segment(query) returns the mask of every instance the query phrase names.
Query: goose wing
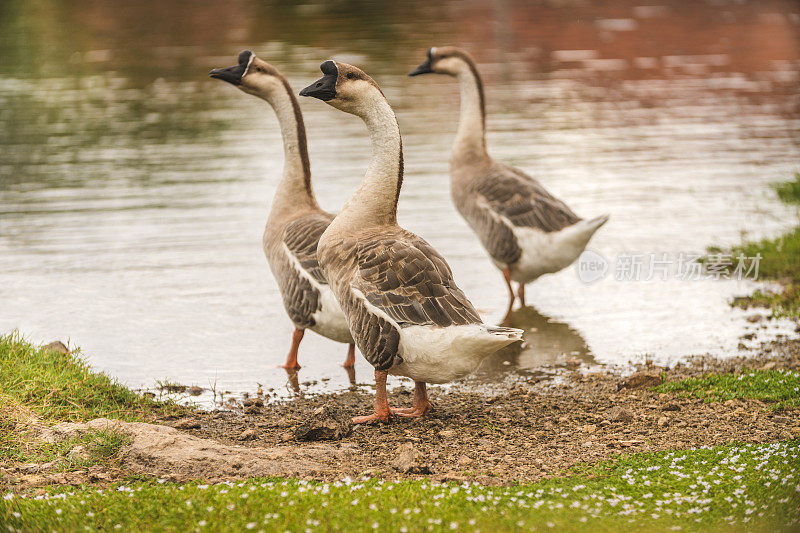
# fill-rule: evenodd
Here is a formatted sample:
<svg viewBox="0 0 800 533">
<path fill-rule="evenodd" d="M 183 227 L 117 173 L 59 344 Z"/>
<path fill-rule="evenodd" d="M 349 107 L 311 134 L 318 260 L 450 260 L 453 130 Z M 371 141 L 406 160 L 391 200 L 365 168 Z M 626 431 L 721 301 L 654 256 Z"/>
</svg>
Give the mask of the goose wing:
<svg viewBox="0 0 800 533">
<path fill-rule="evenodd" d="M 518 170 L 504 165 L 495 165 L 487 177 L 476 184 L 477 199 L 499 216 L 507 220 L 515 227 L 529 227 L 548 232 L 558 231 L 581 220 L 564 202 L 556 198 L 534 179 Z"/>
<path fill-rule="evenodd" d="M 320 284 L 328 284 L 317 258 L 317 247 L 321 236 L 333 219 L 333 215 L 322 212 L 298 218 L 287 225 L 283 233 L 283 242 L 287 250 L 296 261 L 297 265 L 315 281 Z"/>
<path fill-rule="evenodd" d="M 395 237 L 375 243 L 367 243 L 359 249 L 358 272 L 350 285 L 363 294 L 368 302 L 390 317 L 401 327 L 413 325 L 430 325 L 442 327 L 475 323 L 481 323 L 480 317 L 461 289 L 456 286 L 451 269 L 444 259 L 429 243 L 412 233 L 404 231 Z"/>
<path fill-rule="evenodd" d="M 440 254 L 423 239 L 402 229 L 387 231 L 384 227 L 380 233 L 364 233 L 343 239 L 335 248 L 337 257 L 324 257 L 324 264 L 335 263 L 342 266 L 337 272 L 342 282 L 337 284 L 337 296 L 348 318 L 351 330 L 364 357 L 379 370 L 387 370 L 400 361 L 398 354 L 401 329 L 411 326 L 446 326 L 482 323 L 479 315 L 462 291 L 455 284 L 450 268 Z"/>
<path fill-rule="evenodd" d="M 328 284 L 317 258 L 317 248 L 320 237 L 332 220 L 333 216 L 323 212 L 297 218 L 285 226 L 281 241 L 283 252 L 279 269 L 276 273 L 284 306 L 290 318 L 297 328 L 303 329 L 313 327 L 315 323 L 314 314 L 321 309 L 320 287 Z"/>
</svg>

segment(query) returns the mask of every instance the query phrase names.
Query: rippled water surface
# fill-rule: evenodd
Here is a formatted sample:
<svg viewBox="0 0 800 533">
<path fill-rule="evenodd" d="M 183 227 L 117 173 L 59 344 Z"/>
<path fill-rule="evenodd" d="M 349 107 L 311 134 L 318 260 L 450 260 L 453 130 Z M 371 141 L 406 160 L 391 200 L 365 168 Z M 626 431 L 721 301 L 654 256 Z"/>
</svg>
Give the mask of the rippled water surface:
<svg viewBox="0 0 800 533">
<path fill-rule="evenodd" d="M 83 348 L 91 363 L 135 387 L 150 387 L 157 378 L 239 392 L 263 386 L 284 393 L 291 386 L 281 369 L 292 331 L 260 247 L 262 229 L 281 169 L 283 153 L 275 116 L 266 104 L 206 75 L 210 68 L 231 65 L 240 49 L 249 48 L 282 69 L 297 91 L 318 77 L 318 63 L 332 56 L 361 66 L 378 81 L 397 112 L 404 139 L 407 172 L 398 210 L 401 224 L 425 237 L 447 257 L 461 286 L 489 322 L 503 319 L 507 295 L 501 278 L 449 201 L 447 160 L 458 117 L 457 84 L 442 76 L 405 77 L 431 45 L 458 44 L 475 53 L 487 87 L 490 152 L 497 158 L 528 171 L 583 216 L 612 215 L 589 246 L 611 262 L 607 278 L 586 286 L 571 268 L 528 286 L 529 308 L 511 317 L 527 331 L 528 349 L 486 361 L 480 379 L 497 380 L 512 368 L 530 369 L 571 358 L 621 364 L 646 356 L 663 361 L 694 354 L 735 355 L 742 334 L 755 328 L 726 302 L 754 288 L 750 282 L 699 280 L 616 281 L 616 263 L 622 257 L 668 253 L 670 258 L 754 237 L 776 235 L 797 221 L 794 214 L 779 203 L 768 184 L 789 178 L 798 167 L 800 132 L 800 11 L 795 2 L 636 3 L 473 2 L 366 4 L 202 3 L 56 2 L 50 7 L 14 0 L 0 6 L 0 332 L 16 329 L 35 340 L 67 339 Z M 314 182 L 321 205 L 335 212 L 357 185 L 368 163 L 369 146 L 364 124 L 315 100 L 303 99 Z M 299 387 L 344 387 L 350 379 L 341 367 L 346 347 L 309 333 L 301 345 Z M 770 321 L 759 340 L 791 331 L 789 324 Z M 358 381 L 371 380 L 371 367 L 360 358 L 356 370 Z"/>
</svg>

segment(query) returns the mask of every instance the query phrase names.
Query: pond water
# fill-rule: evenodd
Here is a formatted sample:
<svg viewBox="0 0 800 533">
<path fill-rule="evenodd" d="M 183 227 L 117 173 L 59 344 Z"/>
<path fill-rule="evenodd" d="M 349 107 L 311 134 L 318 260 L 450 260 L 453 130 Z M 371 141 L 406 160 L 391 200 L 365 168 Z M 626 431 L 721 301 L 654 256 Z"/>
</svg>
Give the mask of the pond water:
<svg viewBox="0 0 800 533">
<path fill-rule="evenodd" d="M 612 215 L 589 246 L 609 261 L 608 276 L 592 284 L 581 283 L 573 267 L 528 286 L 530 308 L 514 314 L 513 322 L 527 329 L 528 348 L 487 360 L 479 379 L 493 381 L 516 369 L 526 371 L 571 358 L 621 365 L 647 357 L 663 362 L 694 354 L 737 355 L 743 333 L 758 330 L 756 342 L 792 332 L 792 324 L 780 321 L 753 325 L 727 302 L 757 286 L 752 281 L 667 279 L 617 280 L 630 257 L 644 259 L 644 279 L 650 254 L 666 254 L 675 269 L 678 257 L 751 238 L 776 235 L 796 223 L 796 215 L 778 201 L 769 185 L 792 177 L 800 154 L 800 9 L 795 2 L 663 2 L 653 6 L 624 1 L 599 5 L 565 2 L 426 2 L 302 4 L 240 2 L 198 4 L 187 11 L 184 2 L 56 2 L 51 6 L 12 0 L 0 6 L 0 331 L 16 330 L 36 341 L 59 339 L 81 346 L 92 365 L 137 388 L 167 380 L 241 393 L 261 386 L 288 395 L 292 385 L 281 368 L 292 331 L 260 247 L 262 229 L 282 166 L 282 145 L 274 114 L 266 104 L 206 75 L 211 68 L 232 65 L 239 50 L 249 48 L 284 72 L 297 91 L 318 77 L 320 61 L 333 57 L 362 66 L 379 83 L 396 110 L 404 138 L 406 175 L 399 207 L 400 224 L 426 238 L 449 260 L 458 282 L 489 323 L 503 319 L 507 296 L 502 279 L 450 202 L 447 175 L 449 150 L 458 119 L 457 84 L 442 76 L 406 77 L 431 45 L 458 44 L 475 54 L 487 88 L 489 145 L 492 156 L 530 172 L 582 216 Z M 322 207 L 335 212 L 357 186 L 368 164 L 369 144 L 363 123 L 315 100 L 303 99 L 315 188 Z M 313 390 L 344 388 L 351 379 L 341 366 L 346 347 L 309 333 L 301 346 L 298 387 Z M 372 380 L 371 367 L 360 357 L 355 372 L 359 382 Z"/>
</svg>

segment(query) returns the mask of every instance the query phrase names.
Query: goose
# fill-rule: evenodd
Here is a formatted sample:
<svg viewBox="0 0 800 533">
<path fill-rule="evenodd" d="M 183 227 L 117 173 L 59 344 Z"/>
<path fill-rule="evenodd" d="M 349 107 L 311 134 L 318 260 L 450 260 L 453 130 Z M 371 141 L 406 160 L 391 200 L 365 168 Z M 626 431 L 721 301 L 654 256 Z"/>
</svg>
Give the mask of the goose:
<svg viewBox="0 0 800 533">
<path fill-rule="evenodd" d="M 353 423 L 386 422 L 394 415 L 413 417 L 423 416 L 433 409 L 427 394 L 427 383 L 444 383 L 458 379 L 472 372 L 485 357 L 522 338 L 522 330 L 485 325 L 464 293 L 455 283 L 451 269 L 443 257 L 425 240 L 399 226 L 397 222 L 397 204 L 403 176 L 402 141 L 396 117 L 389 103 L 375 81 L 357 67 L 328 59 L 320 66 L 323 77 L 300 92 L 302 96 L 315 97 L 340 110 L 360 117 L 368 127 L 372 148 L 371 160 L 361 184 L 320 238 L 318 249 L 319 261 L 345 314 L 359 350 L 375 368 L 376 393 L 374 413 L 353 418 Z M 412 408 L 390 409 L 386 397 L 387 374 L 409 377 L 415 382 Z"/>
<path fill-rule="evenodd" d="M 285 309 L 295 328 L 290 349 L 283 367 L 289 370 L 300 369 L 297 358 L 300 343 L 307 328 L 337 342 L 349 344 L 344 367 L 352 369 L 355 361 L 355 346 L 344 315 L 317 261 L 317 247 L 319 239 L 335 216 L 319 208 L 312 187 L 305 129 L 298 101 L 285 77 L 272 65 L 260 59 L 250 50 L 240 52 L 236 66 L 211 70 L 210 76 L 230 83 L 244 92 L 258 97 L 269 103 L 277 115 L 282 135 L 285 155 L 283 174 L 276 191 L 263 235 L 263 250 L 280 291 Z"/>
<path fill-rule="evenodd" d="M 482 81 L 473 58 L 462 49 L 448 46 L 429 48 L 426 60 L 408 75 L 413 76 L 431 73 L 446 74 L 457 78 L 460 88 L 460 119 L 450 158 L 450 181 L 451 195 L 457 210 L 476 234 L 495 265 L 501 270 L 509 293 L 509 312 L 513 307 L 516 297 L 510 281 L 518 282 L 517 295 L 523 308 L 525 304 L 525 285 L 546 274 L 558 272 L 573 263 L 583 251 L 593 235 L 609 219 L 608 214 L 587 220 L 581 219 L 562 201 L 553 196 L 536 180 L 518 169 L 494 160 L 487 152 L 485 137 L 485 99 Z"/>
</svg>

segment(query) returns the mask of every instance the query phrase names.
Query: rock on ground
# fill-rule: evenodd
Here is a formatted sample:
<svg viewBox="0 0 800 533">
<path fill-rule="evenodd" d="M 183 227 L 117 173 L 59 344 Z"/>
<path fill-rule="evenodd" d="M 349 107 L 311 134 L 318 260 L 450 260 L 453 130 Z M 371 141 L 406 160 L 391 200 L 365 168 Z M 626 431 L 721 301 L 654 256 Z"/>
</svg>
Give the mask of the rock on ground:
<svg viewBox="0 0 800 533">
<path fill-rule="evenodd" d="M 299 441 L 339 440 L 348 436 L 353 432 L 353 425 L 351 416 L 344 412 L 334 404 L 330 403 L 322 406 L 314 410 L 304 421 L 294 428 L 294 438 Z"/>
<path fill-rule="evenodd" d="M 619 387 L 620 389 L 624 388 L 635 389 L 661 385 L 662 381 L 662 376 L 660 372 L 645 371 L 641 371 L 633 374 L 619 383 Z"/>
<path fill-rule="evenodd" d="M 405 474 L 432 474 L 430 466 L 425 460 L 424 454 L 417 450 L 412 443 L 404 443 L 398 447 L 395 458 L 392 464 L 393 468 L 399 472 Z"/>
</svg>

